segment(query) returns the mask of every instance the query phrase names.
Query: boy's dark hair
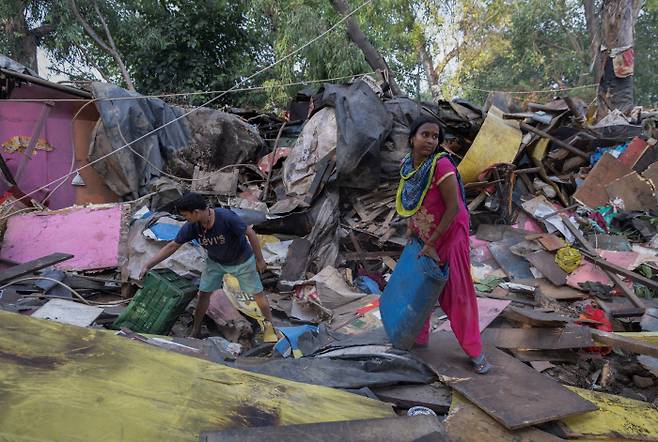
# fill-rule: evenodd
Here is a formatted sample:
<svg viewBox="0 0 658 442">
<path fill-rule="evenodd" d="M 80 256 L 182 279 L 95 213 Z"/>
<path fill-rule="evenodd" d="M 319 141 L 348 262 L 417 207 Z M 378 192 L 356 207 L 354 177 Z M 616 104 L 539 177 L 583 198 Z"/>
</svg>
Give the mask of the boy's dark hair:
<svg viewBox="0 0 658 442">
<path fill-rule="evenodd" d="M 193 192 L 189 192 L 182 195 L 174 204 L 175 210 L 180 213 L 184 211 L 187 212 L 192 212 L 195 210 L 202 210 L 207 209 L 208 205 L 207 201 L 204 196 Z"/>
</svg>

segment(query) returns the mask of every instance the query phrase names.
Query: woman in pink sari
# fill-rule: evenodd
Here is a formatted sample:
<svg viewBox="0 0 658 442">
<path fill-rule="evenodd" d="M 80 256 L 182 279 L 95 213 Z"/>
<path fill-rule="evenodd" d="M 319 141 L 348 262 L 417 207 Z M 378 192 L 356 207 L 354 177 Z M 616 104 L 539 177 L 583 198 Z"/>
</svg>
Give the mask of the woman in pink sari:
<svg viewBox="0 0 658 442">
<path fill-rule="evenodd" d="M 469 216 L 459 175 L 449 155 L 439 148 L 443 138 L 441 127 L 435 119 L 420 117 L 411 127 L 409 141 L 412 151 L 403 161 L 396 205 L 399 215 L 410 217 L 407 234 L 416 236 L 425 244 L 419 254 L 429 256 L 441 264 L 447 263 L 449 267 L 449 276 L 439 300 L 439 304 L 448 317 L 452 329 L 463 350 L 472 360 L 476 373 L 485 374 L 492 368 L 483 355 L 478 319 L 478 312 L 475 290 L 470 271 L 469 226 Z M 416 341 L 417 346 L 428 346 L 430 322 L 428 317 Z"/>
</svg>

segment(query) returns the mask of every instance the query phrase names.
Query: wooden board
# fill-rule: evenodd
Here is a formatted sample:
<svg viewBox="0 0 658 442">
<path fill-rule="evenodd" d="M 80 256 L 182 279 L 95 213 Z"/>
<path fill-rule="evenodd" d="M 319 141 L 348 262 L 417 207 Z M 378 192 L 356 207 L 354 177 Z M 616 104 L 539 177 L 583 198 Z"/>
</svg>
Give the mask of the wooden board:
<svg viewBox="0 0 658 442">
<path fill-rule="evenodd" d="M 484 351 L 493 368 L 485 377 L 474 373 L 472 365 L 452 334 L 440 332 L 432 334 L 428 348 L 414 350 L 412 353 L 430 366 L 444 382 L 459 392 L 508 429 L 514 430 L 597 409 L 589 402 L 584 400 L 555 381 L 496 348 L 490 343 L 486 344 Z"/>
<path fill-rule="evenodd" d="M 541 245 L 548 251 L 553 252 L 558 250 L 566 245 L 565 241 L 559 237 L 553 234 L 544 234 L 537 238 Z"/>
<path fill-rule="evenodd" d="M 566 285 L 567 273 L 556 264 L 554 255 L 551 254 L 545 251 L 537 251 L 525 256 L 525 259 L 531 263 L 536 268 L 553 284 L 557 286 L 562 286 Z"/>
<path fill-rule="evenodd" d="M 618 199 L 623 201 L 623 210 L 628 211 L 639 211 L 652 209 L 656 209 L 656 197 L 649 180 L 642 177 L 634 171 L 626 175 L 613 181 L 606 186 L 606 190 L 611 202 Z"/>
<path fill-rule="evenodd" d="M 495 344 L 498 348 L 535 350 L 556 350 L 563 349 L 592 347 L 594 344 L 589 328 L 583 327 L 567 327 L 563 328 L 505 328 L 489 329 L 487 333 L 493 337 Z"/>
<path fill-rule="evenodd" d="M 579 356 L 577 352 L 569 350 L 523 350 L 515 349 L 511 351 L 515 358 L 523 362 L 542 361 L 557 361 L 573 363 L 577 363 Z"/>
<path fill-rule="evenodd" d="M 42 269 L 64 261 L 73 258 L 73 255 L 64 253 L 52 253 L 52 254 L 14 266 L 0 272 L 0 283 L 4 283 L 9 281 L 29 274 Z"/>
<path fill-rule="evenodd" d="M 645 151 L 644 155 L 638 160 L 633 168 L 637 173 L 642 173 L 652 164 L 656 163 L 658 160 L 658 148 L 655 144 L 649 146 Z"/>
<path fill-rule="evenodd" d="M 641 175 L 652 182 L 654 186 L 658 187 L 658 162 L 654 163 L 647 168 Z"/>
<path fill-rule="evenodd" d="M 490 299 L 478 297 L 476 300 L 478 308 L 478 316 L 479 330 L 481 332 L 499 316 L 507 307 L 511 302 L 511 300 L 503 299 L 504 300 L 494 299 Z M 450 332 L 451 330 L 450 321 L 448 319 L 437 328 L 437 331 L 445 331 Z"/>
<path fill-rule="evenodd" d="M 633 168 L 649 147 L 647 141 L 639 137 L 635 137 L 629 144 L 624 152 L 619 156 L 618 160 L 626 166 L 630 168 Z"/>
<path fill-rule="evenodd" d="M 631 169 L 624 165 L 611 155 L 606 152 L 588 174 L 584 182 L 576 191 L 572 197 L 592 209 L 608 203 L 608 195 L 603 190 L 607 184 L 631 172 Z"/>
<path fill-rule="evenodd" d="M 588 297 L 588 294 L 568 286 L 563 286 L 559 287 L 544 279 L 535 280 L 537 289 L 535 293 L 537 298 L 544 296 L 552 300 L 569 300 L 584 299 Z"/>
<path fill-rule="evenodd" d="M 514 307 L 510 307 L 504 314 L 505 318 L 512 321 L 522 323 L 536 327 L 560 327 L 565 325 L 568 323 L 577 321 L 577 319 L 553 313 L 548 313 L 530 309 L 522 309 Z"/>
<path fill-rule="evenodd" d="M 323 442 L 343 441 L 348 442 L 377 442 L 386 440 L 408 442 L 423 440 L 440 442 L 449 440 L 437 418 L 433 416 L 415 416 L 413 417 L 399 417 L 380 419 L 342 421 L 313 424 L 280 426 L 255 426 L 251 428 L 233 428 L 217 431 L 205 431 L 201 433 L 199 442 L 263 442 L 267 441 L 286 442 L 297 442 L 308 440 Z"/>
<path fill-rule="evenodd" d="M 510 252 L 509 246 L 497 243 L 493 243 L 488 246 L 491 253 L 498 264 L 508 276 L 511 280 L 526 279 L 530 279 L 534 277 L 529 268 L 529 264 L 525 259 Z"/>
<path fill-rule="evenodd" d="M 451 389 L 445 385 L 440 383 L 428 385 L 401 385 L 371 389 L 381 401 L 392 403 L 401 408 L 410 408 L 414 406 L 424 406 L 433 410 L 439 414 L 445 414 L 449 410 L 452 396 Z"/>
<path fill-rule="evenodd" d="M 463 442 L 502 441 L 527 442 L 558 442 L 562 439 L 533 427 L 510 431 L 490 417 L 471 402 L 459 394 L 454 392 L 452 404 L 448 417 L 442 422 L 446 432 L 453 442 Z"/>
</svg>

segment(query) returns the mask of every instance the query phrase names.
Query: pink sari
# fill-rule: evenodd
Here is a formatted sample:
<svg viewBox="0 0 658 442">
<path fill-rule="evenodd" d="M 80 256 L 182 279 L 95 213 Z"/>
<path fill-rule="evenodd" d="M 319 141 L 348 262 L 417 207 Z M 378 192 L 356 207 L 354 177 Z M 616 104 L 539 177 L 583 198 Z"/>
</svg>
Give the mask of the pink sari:
<svg viewBox="0 0 658 442">
<path fill-rule="evenodd" d="M 439 304 L 448 317 L 452 330 L 467 356 L 474 357 L 481 355 L 482 347 L 478 319 L 478 312 L 475 290 L 471 276 L 469 238 L 469 214 L 464 204 L 460 203 L 458 213 L 450 226 L 437 240 L 434 245 L 440 259 L 449 264 L 449 278 L 439 299 Z M 417 213 L 410 218 L 411 229 L 424 243 L 428 240 L 438 225 L 445 211 L 445 205 L 438 185 L 447 177 L 456 173 L 455 168 L 448 158 L 442 158 L 437 161 L 432 183 Z M 424 345 L 428 344 L 430 323 L 428 318 L 416 340 L 417 344 Z M 458 193 L 455 198 L 462 198 Z"/>
</svg>

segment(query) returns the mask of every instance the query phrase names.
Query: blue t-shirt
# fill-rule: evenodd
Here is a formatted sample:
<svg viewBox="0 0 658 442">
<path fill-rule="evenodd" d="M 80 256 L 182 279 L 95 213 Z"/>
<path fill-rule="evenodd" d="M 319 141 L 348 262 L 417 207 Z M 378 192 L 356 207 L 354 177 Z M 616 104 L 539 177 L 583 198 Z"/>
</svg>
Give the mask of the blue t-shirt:
<svg viewBox="0 0 658 442">
<path fill-rule="evenodd" d="M 213 226 L 206 231 L 197 223 L 186 222 L 179 231 L 175 239 L 175 243 L 182 244 L 196 239 L 207 251 L 210 258 L 220 264 L 227 265 L 236 265 L 242 263 L 251 257 L 253 253 L 245 235 L 247 226 L 235 213 L 227 209 L 215 208 L 215 220 Z"/>
</svg>

